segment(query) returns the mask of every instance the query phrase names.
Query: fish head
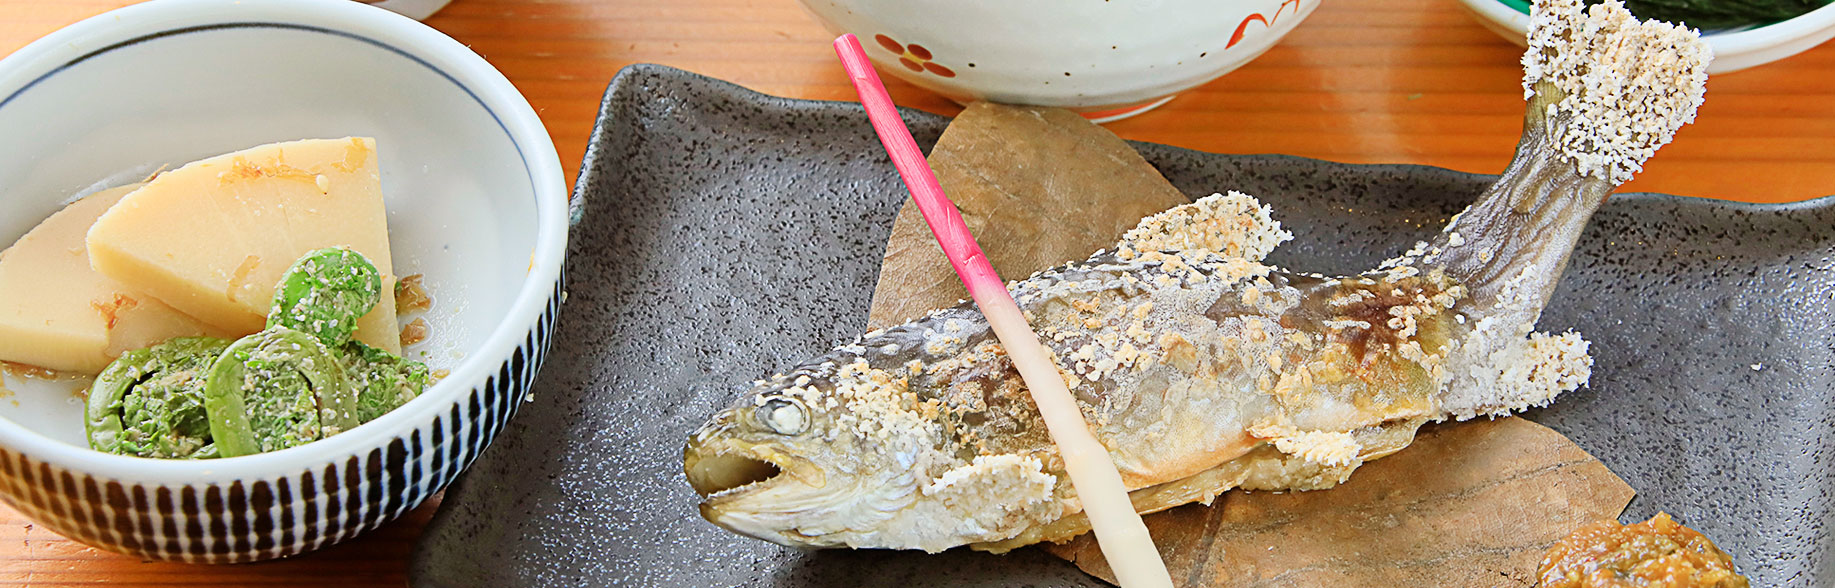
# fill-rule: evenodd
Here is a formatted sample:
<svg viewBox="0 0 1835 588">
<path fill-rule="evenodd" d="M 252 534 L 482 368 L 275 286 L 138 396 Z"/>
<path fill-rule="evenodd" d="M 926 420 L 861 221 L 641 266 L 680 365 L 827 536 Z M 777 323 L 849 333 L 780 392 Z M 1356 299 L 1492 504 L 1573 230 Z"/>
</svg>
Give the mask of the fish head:
<svg viewBox="0 0 1835 588">
<path fill-rule="evenodd" d="M 878 542 L 872 537 L 913 503 L 926 456 L 936 446 L 936 424 L 919 421 L 914 412 L 897 410 L 899 382 L 859 361 L 818 364 L 759 382 L 733 406 L 715 415 L 689 438 L 684 455 L 685 474 L 692 488 L 702 496 L 701 513 L 707 520 L 738 533 L 784 545 L 802 547 L 866 546 Z"/>
</svg>

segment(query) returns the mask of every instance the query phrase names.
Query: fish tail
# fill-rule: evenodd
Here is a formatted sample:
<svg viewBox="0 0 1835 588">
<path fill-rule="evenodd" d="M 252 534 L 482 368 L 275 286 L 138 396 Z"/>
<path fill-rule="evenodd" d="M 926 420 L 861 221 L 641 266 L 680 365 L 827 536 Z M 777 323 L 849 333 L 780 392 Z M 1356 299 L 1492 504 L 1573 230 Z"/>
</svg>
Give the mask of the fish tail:
<svg viewBox="0 0 1835 588">
<path fill-rule="evenodd" d="M 1548 298 L 1588 220 L 1611 191 L 1640 171 L 1643 163 L 1683 125 L 1692 121 L 1702 98 L 1711 51 L 1694 30 L 1656 21 L 1639 21 L 1614 0 L 1587 8 L 1581 0 L 1537 0 L 1532 11 L 1529 47 L 1524 56 L 1526 109 L 1523 132 L 1510 165 L 1470 208 L 1453 218 L 1441 234 L 1397 262 L 1441 269 L 1469 290 L 1471 310 L 1482 314 L 1499 311 L 1506 305 L 1531 310 L 1530 322 Z"/>
</svg>

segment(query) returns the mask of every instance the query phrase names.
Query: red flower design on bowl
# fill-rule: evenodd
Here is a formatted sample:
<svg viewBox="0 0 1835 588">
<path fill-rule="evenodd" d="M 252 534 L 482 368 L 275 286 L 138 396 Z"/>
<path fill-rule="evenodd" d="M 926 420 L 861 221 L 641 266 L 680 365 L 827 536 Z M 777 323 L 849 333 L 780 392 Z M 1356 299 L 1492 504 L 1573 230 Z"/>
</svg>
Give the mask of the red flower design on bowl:
<svg viewBox="0 0 1835 588">
<path fill-rule="evenodd" d="M 909 44 L 903 44 L 884 34 L 876 34 L 874 38 L 879 46 L 897 55 L 899 63 L 911 71 L 918 73 L 928 72 L 946 78 L 954 78 L 957 74 L 952 69 L 932 61 L 933 55 L 930 51 L 921 45 L 915 43 Z"/>
</svg>

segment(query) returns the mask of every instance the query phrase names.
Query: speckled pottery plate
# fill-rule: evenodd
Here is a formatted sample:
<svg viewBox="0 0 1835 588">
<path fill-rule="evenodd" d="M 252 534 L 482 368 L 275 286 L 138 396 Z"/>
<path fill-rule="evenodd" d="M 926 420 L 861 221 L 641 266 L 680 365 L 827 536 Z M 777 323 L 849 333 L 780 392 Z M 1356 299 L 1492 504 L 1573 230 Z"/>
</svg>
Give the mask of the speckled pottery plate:
<svg viewBox="0 0 1835 588">
<path fill-rule="evenodd" d="M 862 329 L 890 225 L 905 193 L 857 104 L 778 99 L 674 69 L 641 65 L 622 72 L 610 85 L 577 188 L 579 221 L 569 242 L 570 297 L 553 352 L 522 415 L 452 489 L 416 551 L 412 571 L 415 586 L 1100 586 L 1100 582 L 1036 549 L 998 556 L 958 550 L 936 556 L 903 552 L 797 551 L 734 535 L 701 520 L 679 464 L 685 435 L 755 378 L 825 350 Z M 1829 541 L 1835 495 L 1835 331 L 1829 310 L 1835 282 L 1835 201 L 1762 206 L 1655 195 L 1615 196 L 1594 218 L 1540 326 L 1548 330 L 1578 329 L 1593 341 L 1597 361 L 1591 386 L 1527 416 L 1562 432 L 1601 459 L 1639 492 L 1625 521 L 1668 511 L 1716 539 L 1759 587 L 1835 584 L 1835 548 Z M 1364 269 L 1434 231 L 1478 193 L 1488 177 L 1419 166 L 1342 164 L 1281 156 L 1221 155 L 1140 143 L 1141 153 L 1189 196 L 1232 188 L 1263 197 L 1298 238 L 1271 256 L 1280 265 L 1331 272 Z M 909 110 L 904 115 L 922 144 L 933 144 L 948 120 Z"/>
</svg>

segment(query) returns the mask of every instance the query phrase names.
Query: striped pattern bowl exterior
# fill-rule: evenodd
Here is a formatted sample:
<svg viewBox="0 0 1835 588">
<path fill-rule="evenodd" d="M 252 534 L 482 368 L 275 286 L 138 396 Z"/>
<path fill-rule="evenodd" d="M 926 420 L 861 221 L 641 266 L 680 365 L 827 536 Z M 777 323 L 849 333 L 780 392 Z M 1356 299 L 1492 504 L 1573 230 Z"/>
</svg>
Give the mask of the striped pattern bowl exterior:
<svg viewBox="0 0 1835 588">
<path fill-rule="evenodd" d="M 152 560 L 204 563 L 237 563 L 277 558 L 315 550 L 353 537 L 402 515 L 450 484 L 490 444 L 525 400 L 547 353 L 561 303 L 568 220 L 566 183 L 550 138 L 528 102 L 492 66 L 458 42 L 412 20 L 381 9 L 342 0 L 155 0 L 94 17 L 53 34 L 0 61 L 0 115 L 13 98 L 46 86 L 38 83 L 98 55 L 154 40 L 227 31 L 306 35 L 379 49 L 438 75 L 451 95 L 428 98 L 464 104 L 466 119 L 429 109 L 427 141 L 453 143 L 482 127 L 490 140 L 459 143 L 460 157 L 443 159 L 426 149 L 420 165 L 485 168 L 448 171 L 446 176 L 487 186 L 472 218 L 443 216 L 433 237 L 399 232 L 401 218 L 391 218 L 391 239 L 436 250 L 475 251 L 479 241 L 501 257 L 420 258 L 425 269 L 480 276 L 458 289 L 475 295 L 457 305 L 484 330 L 464 344 L 450 375 L 404 406 L 352 430 L 313 443 L 269 453 L 218 460 L 166 461 L 107 455 L 54 439 L 0 417 L 0 499 L 46 528 L 96 547 Z M 359 116 L 403 117 L 399 106 L 385 106 Z M 476 241 L 465 229 L 479 225 L 501 230 Z M 502 290 L 475 308 L 479 284 Z M 494 271 L 467 272 L 465 263 L 490 263 Z M 339 113 L 326 127 L 337 128 L 351 116 Z M 183 64 L 149 63 L 148 68 L 183 68 Z M 62 137 L 44 136 L 32 140 L 54 144 Z M 469 202 L 452 193 L 439 202 Z M 283 39 L 273 46 L 298 53 Z M 98 116 L 90 112 L 56 116 Z"/>
<path fill-rule="evenodd" d="M 69 537 L 97 547 L 147 559 L 199 563 L 236 563 L 277 558 L 315 550 L 350 538 L 396 518 L 446 487 L 495 437 L 525 398 L 547 352 L 561 298 L 558 284 L 543 315 L 516 350 L 495 373 L 441 413 L 363 453 L 338 456 L 324 465 L 285 474 L 220 484 L 159 485 L 124 482 L 56 466 L 0 447 L 0 497 L 35 521 Z"/>
</svg>

